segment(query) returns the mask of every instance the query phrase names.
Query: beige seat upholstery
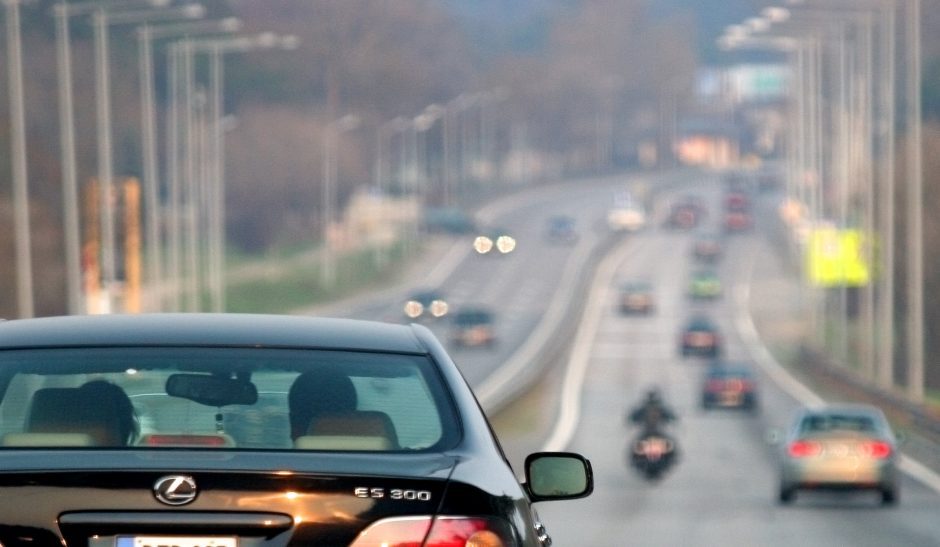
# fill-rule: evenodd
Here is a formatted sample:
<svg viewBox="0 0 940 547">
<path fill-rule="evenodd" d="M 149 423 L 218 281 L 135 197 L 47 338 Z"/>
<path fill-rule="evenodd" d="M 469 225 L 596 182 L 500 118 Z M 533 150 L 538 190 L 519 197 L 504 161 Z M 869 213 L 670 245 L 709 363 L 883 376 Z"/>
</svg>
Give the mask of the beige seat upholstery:
<svg viewBox="0 0 940 547">
<path fill-rule="evenodd" d="M 295 447 L 300 449 L 325 450 L 397 450 L 399 446 L 396 431 L 389 416 L 383 412 L 358 410 L 342 413 L 324 414 L 313 419 L 306 435 L 299 437 L 295 440 Z"/>
<path fill-rule="evenodd" d="M 7 447 L 83 447 L 94 446 L 94 440 L 89 434 L 83 433 L 27 433 L 8 433 L 2 436 L 1 445 Z"/>
</svg>

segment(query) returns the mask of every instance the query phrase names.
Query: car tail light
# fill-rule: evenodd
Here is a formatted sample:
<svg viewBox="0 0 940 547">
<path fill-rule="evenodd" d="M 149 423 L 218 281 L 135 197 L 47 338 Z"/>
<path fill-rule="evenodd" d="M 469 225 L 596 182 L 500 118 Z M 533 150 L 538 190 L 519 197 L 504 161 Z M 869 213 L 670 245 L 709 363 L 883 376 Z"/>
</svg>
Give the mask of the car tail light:
<svg viewBox="0 0 940 547">
<path fill-rule="evenodd" d="M 881 441 L 870 441 L 861 444 L 861 451 L 867 456 L 876 459 L 884 459 L 890 456 L 892 452 L 892 448 L 889 443 Z"/>
<path fill-rule="evenodd" d="M 730 391 L 739 392 L 743 392 L 750 391 L 752 386 L 748 381 L 737 378 L 733 378 L 725 381 L 725 389 Z"/>
<path fill-rule="evenodd" d="M 415 517 L 394 518 L 381 520 L 371 525 L 359 535 L 350 547 L 511 547 L 515 545 L 508 523 L 494 519 L 474 517 L 440 517 L 421 516 Z"/>
<path fill-rule="evenodd" d="M 706 386 L 706 390 L 710 392 L 716 392 L 721 391 L 724 387 L 724 381 L 716 379 L 712 379 L 707 382 Z"/>
<path fill-rule="evenodd" d="M 220 447 L 225 446 L 226 440 L 223 436 L 217 435 L 157 434 L 145 436 L 142 443 L 148 446 L 172 446 L 177 447 L 181 446 L 200 447 Z"/>
<path fill-rule="evenodd" d="M 793 442 L 789 445 L 787 450 L 789 455 L 794 458 L 799 458 L 816 456 L 820 454 L 822 450 L 821 444 L 811 441 L 799 440 Z"/>
</svg>

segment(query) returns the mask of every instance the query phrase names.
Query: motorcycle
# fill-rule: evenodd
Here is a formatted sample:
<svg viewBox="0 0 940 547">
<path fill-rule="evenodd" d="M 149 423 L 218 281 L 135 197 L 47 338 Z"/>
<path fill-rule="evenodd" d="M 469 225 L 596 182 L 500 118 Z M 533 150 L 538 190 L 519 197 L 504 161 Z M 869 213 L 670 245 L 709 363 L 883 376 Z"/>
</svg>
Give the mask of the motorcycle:
<svg viewBox="0 0 940 547">
<path fill-rule="evenodd" d="M 656 480 L 675 463 L 677 456 L 677 449 L 675 441 L 661 432 L 653 430 L 647 430 L 630 443 L 630 465 L 644 476 L 647 480 Z"/>
</svg>

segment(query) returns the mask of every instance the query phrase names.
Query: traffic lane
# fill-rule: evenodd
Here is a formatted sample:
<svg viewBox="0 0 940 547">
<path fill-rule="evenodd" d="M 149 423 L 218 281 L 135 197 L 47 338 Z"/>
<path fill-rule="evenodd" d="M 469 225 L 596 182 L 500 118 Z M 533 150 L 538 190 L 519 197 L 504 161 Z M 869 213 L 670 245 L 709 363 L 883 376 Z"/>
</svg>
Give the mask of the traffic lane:
<svg viewBox="0 0 940 547">
<path fill-rule="evenodd" d="M 527 194 L 525 200 L 515 196 L 486 210 L 486 224 L 502 227 L 517 239 L 517 249 L 506 255 L 481 256 L 471 250 L 473 234 L 455 240 L 455 245 L 466 244 L 467 252 L 453 265 L 438 288 L 451 304 L 450 318 L 462 306 L 481 305 L 494 310 L 497 339 L 493 347 L 459 347 L 452 343 L 453 327 L 449 317 L 423 322 L 444 342 L 472 385 L 476 386 L 513 355 L 541 321 L 549 302 L 554 298 L 566 298 L 566 294 L 557 295 L 562 274 L 572 260 L 579 260 L 607 236 L 604 220 L 616 192 L 639 180 L 634 177 L 615 177 L 606 179 L 555 186 L 545 193 Z M 394 321 L 405 321 L 402 307 L 410 291 L 400 293 L 397 300 L 386 300 L 349 310 L 349 314 L 356 317 L 381 318 Z M 574 218 L 579 237 L 575 243 L 561 243 L 545 237 L 549 219 L 559 214 Z"/>
<path fill-rule="evenodd" d="M 939 530 L 924 518 L 923 506 L 938 508 L 937 496 L 905 479 L 901 508 L 884 510 L 871 496 L 805 495 L 793 508 L 776 505 L 776 463 L 773 450 L 764 443 L 764 423 L 742 414 L 701 412 L 697 407 L 703 362 L 676 358 L 672 335 L 679 327 L 652 326 L 648 331 L 606 309 L 603 329 L 598 336 L 585 389 L 581 425 L 569 448 L 587 454 L 594 464 L 597 488 L 591 498 L 565 504 L 542 504 L 539 510 L 558 545 L 673 545 L 678 543 L 698 545 L 803 543 L 809 545 L 828 545 L 849 542 L 864 545 L 904 544 L 931 545 Z M 675 431 L 682 453 L 678 467 L 658 483 L 647 483 L 628 470 L 624 457 L 628 435 L 621 422 L 625 407 L 639 399 L 643 387 L 652 383 L 664 384 L 667 398 L 682 416 Z M 788 416 L 796 404 L 781 395 L 775 397 L 773 387 L 763 383 L 764 404 L 762 414 Z M 717 307 L 728 325 L 734 312 L 724 298 Z M 672 264 L 672 282 L 680 282 L 682 265 Z M 735 337 L 728 337 L 729 350 L 744 353 Z M 673 309 L 664 319 L 682 317 L 681 310 Z M 641 257 L 634 257 L 629 265 L 649 263 Z"/>
</svg>

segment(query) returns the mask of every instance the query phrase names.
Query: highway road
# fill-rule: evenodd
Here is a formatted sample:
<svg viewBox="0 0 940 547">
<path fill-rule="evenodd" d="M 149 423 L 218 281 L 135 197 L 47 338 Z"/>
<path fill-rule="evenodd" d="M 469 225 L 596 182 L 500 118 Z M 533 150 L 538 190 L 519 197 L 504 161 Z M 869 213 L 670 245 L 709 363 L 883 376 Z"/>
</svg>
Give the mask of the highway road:
<svg viewBox="0 0 940 547">
<path fill-rule="evenodd" d="M 729 236 L 718 271 L 724 285 L 724 297 L 711 303 L 691 303 L 686 295 L 692 233 L 655 227 L 611 241 L 603 220 L 615 192 L 633 184 L 663 188 L 656 209 L 663 210 L 673 198 L 694 188 L 712 211 L 706 229 L 717 230 L 721 186 L 717 177 L 687 175 L 673 191 L 674 179 L 616 177 L 565 185 L 503 201 L 480 212 L 480 217 L 513 233 L 519 242 L 517 252 L 505 257 L 474 256 L 467 241 L 457 240 L 439 264 L 429 264 L 424 279 L 342 310 L 349 316 L 401 321 L 401 305 L 411 289 L 433 286 L 442 290 L 456 307 L 466 303 L 485 304 L 498 312 L 499 342 L 495 348 L 448 348 L 487 408 L 519 380 L 504 369 L 527 365 L 559 365 L 538 370 L 543 380 L 530 396 L 495 415 L 495 427 L 513 465 L 520 469 L 526 453 L 543 449 L 566 449 L 586 454 L 595 466 L 595 494 L 583 500 L 539 504 L 538 510 L 558 547 L 642 545 L 796 545 L 806 546 L 859 545 L 940 545 L 940 496 L 935 488 L 904 476 L 899 506 L 884 509 L 873 494 L 800 493 L 792 507 L 776 503 L 775 448 L 766 442 L 767 431 L 785 427 L 794 411 L 813 394 L 791 381 L 782 390 L 768 374 L 776 366 L 754 332 L 749 312 L 752 308 L 775 314 L 799 304 L 800 294 L 786 291 L 787 284 L 772 282 L 784 275 L 783 265 L 761 231 Z M 683 321 L 695 309 L 712 315 L 724 335 L 726 357 L 752 362 L 760 381 L 761 411 L 756 415 L 725 411 L 702 411 L 698 405 L 704 359 L 680 357 L 677 338 Z M 681 417 L 673 431 L 681 446 L 679 466 L 657 482 L 648 482 L 629 470 L 623 457 L 631 430 L 624 424 L 624 412 L 655 384 Z M 614 304 L 617 285 L 631 277 L 655 280 L 657 309 L 653 316 L 620 316 Z M 582 238 L 574 245 L 555 245 L 543 238 L 547 219 L 556 213 L 575 216 Z M 572 353 L 543 354 L 531 348 L 533 338 L 541 342 L 571 342 Z M 585 310 L 560 304 L 577 295 L 577 279 L 589 284 Z M 594 249 L 609 251 L 595 276 L 586 266 Z M 429 324 L 443 341 L 449 340 L 447 323 Z M 764 203 L 761 218 L 773 215 L 772 203 Z M 560 330 L 548 329 L 559 309 Z"/>
<path fill-rule="evenodd" d="M 760 232 L 729 237 L 719 272 L 725 287 L 725 296 L 717 302 L 691 305 L 684 291 L 691 265 L 689 233 L 658 230 L 638 235 L 617 249 L 606 266 L 612 273 L 599 279 L 596 327 L 589 334 L 579 416 L 570 439 L 561 447 L 586 454 L 594 463 L 596 490 L 592 497 L 568 503 L 542 504 L 539 510 L 557 546 L 682 545 L 782 545 L 821 546 L 844 545 L 937 545 L 940 540 L 940 523 L 933 517 L 940 508 L 938 492 L 905 476 L 900 505 L 882 509 L 875 494 L 801 493 L 792 507 L 776 503 L 775 449 L 766 442 L 768 430 L 784 427 L 800 403 L 773 383 L 755 358 L 763 352 L 747 329 L 748 298 L 794 298 L 794 294 L 750 293 L 754 281 L 781 275 L 784 268 Z M 732 411 L 703 411 L 699 405 L 704 360 L 678 356 L 677 341 L 682 322 L 694 307 L 716 318 L 725 337 L 727 358 L 751 362 L 761 378 L 761 409 L 758 416 Z M 626 409 L 640 400 L 646 387 L 658 385 L 681 418 L 673 430 L 681 448 L 681 463 L 660 481 L 648 482 L 626 468 L 624 456 L 629 431 L 622 418 Z M 613 305 L 617 280 L 638 276 L 657 280 L 658 313 L 652 317 L 622 317 Z M 719 208 L 717 180 L 702 189 L 712 212 Z M 583 323 L 591 322 L 590 304 Z"/>
</svg>

